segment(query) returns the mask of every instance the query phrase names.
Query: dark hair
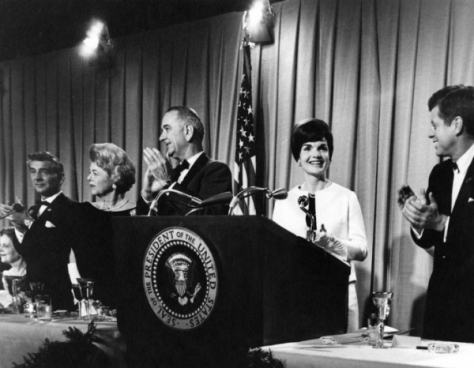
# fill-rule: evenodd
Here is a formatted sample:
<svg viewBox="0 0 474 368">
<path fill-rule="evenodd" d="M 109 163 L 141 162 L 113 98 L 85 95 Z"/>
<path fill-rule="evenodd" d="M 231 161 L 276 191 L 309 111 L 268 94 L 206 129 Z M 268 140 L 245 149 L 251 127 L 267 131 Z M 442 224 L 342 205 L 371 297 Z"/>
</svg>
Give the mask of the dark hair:
<svg viewBox="0 0 474 368">
<path fill-rule="evenodd" d="M 330 159 L 332 159 L 333 149 L 334 149 L 333 142 L 333 136 L 327 123 L 321 120 L 313 118 L 300 121 L 293 129 L 291 140 L 291 149 L 294 159 L 298 161 L 303 143 L 321 141 L 326 139 L 328 146 Z"/>
<path fill-rule="evenodd" d="M 184 122 L 192 125 L 194 129 L 194 133 L 193 138 L 199 143 L 203 142 L 204 132 L 204 127 L 199 116 L 195 110 L 189 107 L 185 106 L 174 106 L 167 109 L 166 113 L 173 111 L 177 111 L 179 119 Z"/>
<path fill-rule="evenodd" d="M 27 163 L 28 167 L 32 161 L 49 162 L 51 163 L 51 170 L 55 173 L 62 177 L 64 177 L 64 167 L 60 160 L 57 157 L 46 151 L 38 151 L 40 152 L 36 152 L 28 154 L 27 156 L 28 158 Z"/>
<path fill-rule="evenodd" d="M 451 86 L 447 86 L 437 91 L 429 98 L 428 103 L 429 111 L 430 111 L 437 106 L 438 106 L 442 99 L 448 94 L 452 92 L 466 87 L 463 85 L 453 85 Z"/>
<path fill-rule="evenodd" d="M 118 192 L 124 193 L 131 189 L 131 188 L 135 182 L 135 168 L 133 163 L 129 158 L 124 150 L 112 143 L 103 143 L 99 144 L 92 144 L 90 148 L 90 160 L 108 173 L 111 177 L 115 175 L 114 182 Z"/>
<path fill-rule="evenodd" d="M 446 125 L 450 125 L 454 118 L 461 117 L 463 121 L 463 125 L 468 135 L 474 136 L 474 87 L 468 86 L 462 86 L 462 88 L 457 89 L 447 94 L 438 104 L 439 111 L 439 115 L 443 120 Z"/>
<path fill-rule="evenodd" d="M 13 245 L 16 251 L 18 252 L 19 246 L 20 244 L 15 232 L 15 228 L 13 227 L 8 227 L 1 230 L 0 231 L 0 236 L 6 235 L 7 236 L 11 239 Z"/>
</svg>

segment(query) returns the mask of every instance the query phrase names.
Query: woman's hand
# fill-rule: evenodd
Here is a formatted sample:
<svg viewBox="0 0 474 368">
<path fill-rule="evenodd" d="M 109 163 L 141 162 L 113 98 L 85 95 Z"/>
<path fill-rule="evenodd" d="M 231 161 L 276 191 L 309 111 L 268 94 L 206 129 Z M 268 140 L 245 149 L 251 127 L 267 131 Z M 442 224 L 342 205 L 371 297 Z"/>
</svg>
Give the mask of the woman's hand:
<svg viewBox="0 0 474 368">
<path fill-rule="evenodd" d="M 329 234 L 325 231 L 316 231 L 316 238 L 314 242 L 316 244 L 324 249 L 328 252 L 346 260 L 347 258 L 347 250 L 343 243 L 341 242 L 335 237 Z"/>
</svg>

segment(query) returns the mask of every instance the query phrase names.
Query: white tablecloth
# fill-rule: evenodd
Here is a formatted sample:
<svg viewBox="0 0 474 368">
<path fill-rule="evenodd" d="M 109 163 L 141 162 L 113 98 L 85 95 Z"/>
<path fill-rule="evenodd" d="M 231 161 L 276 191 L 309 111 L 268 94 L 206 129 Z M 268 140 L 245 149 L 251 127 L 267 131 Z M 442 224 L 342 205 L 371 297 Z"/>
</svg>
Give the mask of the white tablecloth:
<svg viewBox="0 0 474 368">
<path fill-rule="evenodd" d="M 374 349 L 365 342 L 358 345 L 344 345 L 337 347 L 323 347 L 311 348 L 312 342 L 317 340 L 282 344 L 263 347 L 264 350 L 271 350 L 275 357 L 285 362 L 287 368 L 346 368 L 387 368 L 402 367 L 463 368 L 474 367 L 474 344 L 459 343 L 459 352 L 451 354 L 440 354 L 413 348 L 398 348 Z M 430 341 L 422 340 L 422 346 L 426 346 Z"/>
<path fill-rule="evenodd" d="M 39 323 L 34 320 L 25 318 L 24 315 L 4 314 L 0 314 L 0 368 L 6 368 L 13 367 L 13 362 L 20 364 L 24 362 L 23 356 L 27 356 L 28 353 L 36 353 L 43 344 L 46 338 L 52 341 L 66 341 L 67 339 L 62 332 L 72 326 L 76 327 L 84 333 L 87 332 L 87 322 L 71 319 L 66 319 L 54 320 L 48 323 Z M 96 344 L 112 358 L 114 362 L 114 366 L 121 367 L 125 367 L 124 349 L 119 336 L 116 322 L 97 322 L 97 335 L 104 340 L 105 344 Z"/>
</svg>

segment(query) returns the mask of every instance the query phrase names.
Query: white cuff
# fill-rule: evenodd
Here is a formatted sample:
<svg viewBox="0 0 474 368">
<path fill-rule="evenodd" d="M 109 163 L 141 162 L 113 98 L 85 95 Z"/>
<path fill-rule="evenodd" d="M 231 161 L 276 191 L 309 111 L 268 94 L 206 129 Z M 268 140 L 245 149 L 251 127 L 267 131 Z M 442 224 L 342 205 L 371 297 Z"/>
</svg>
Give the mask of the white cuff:
<svg viewBox="0 0 474 368">
<path fill-rule="evenodd" d="M 419 234 L 418 231 L 412 226 L 411 228 L 417 239 L 420 239 L 422 237 L 424 230 L 423 228 Z"/>
<path fill-rule="evenodd" d="M 77 279 L 77 278 L 81 278 L 77 267 L 77 263 L 68 263 L 68 271 L 70 279 L 72 284 L 78 284 Z"/>
</svg>

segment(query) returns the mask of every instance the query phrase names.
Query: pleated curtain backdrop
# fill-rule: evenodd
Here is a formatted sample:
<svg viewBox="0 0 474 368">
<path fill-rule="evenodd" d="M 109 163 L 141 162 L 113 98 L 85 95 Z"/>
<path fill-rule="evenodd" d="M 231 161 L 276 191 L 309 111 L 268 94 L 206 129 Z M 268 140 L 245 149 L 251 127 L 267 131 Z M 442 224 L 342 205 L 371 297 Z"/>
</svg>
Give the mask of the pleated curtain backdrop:
<svg viewBox="0 0 474 368">
<path fill-rule="evenodd" d="M 371 255 L 364 262 L 356 263 L 362 326 L 370 303 L 370 290 L 389 290 L 395 293 L 389 323 L 400 329 L 421 326 L 425 292 L 431 270 L 432 258 L 414 245 L 396 202 L 398 188 L 407 182 L 416 191 L 426 186 L 430 170 L 438 161 L 428 135 L 430 127 L 427 100 L 433 92 L 449 84 L 474 84 L 474 2 L 467 0 L 287 0 L 274 5 L 275 17 L 274 43 L 256 46 L 252 51 L 254 110 L 257 126 L 258 155 L 257 160 L 258 185 L 289 189 L 303 181 L 302 173 L 290 156 L 290 130 L 301 119 L 313 116 L 328 121 L 334 134 L 335 149 L 330 170 L 330 179 L 355 191 L 362 206 Z M 27 153 L 45 149 L 59 156 L 66 168 L 65 194 L 80 201 L 92 200 L 87 181 L 89 163 L 88 148 L 93 142 L 112 142 L 124 148 L 138 167 L 137 183 L 128 195 L 133 200 L 139 194 L 144 167 L 141 151 L 146 147 L 159 147 L 160 120 L 166 108 L 183 103 L 196 109 L 205 124 L 205 150 L 214 158 L 233 166 L 237 106 L 242 64 L 240 45 L 242 13 L 233 13 L 114 40 L 113 63 L 107 68 L 89 64 L 78 57 L 78 49 L 68 49 L 34 57 L 0 63 L 0 203 L 11 202 L 18 196 L 28 207 L 36 200 L 25 163 Z M 273 205 L 270 201 L 266 215 L 271 216 Z"/>
</svg>

